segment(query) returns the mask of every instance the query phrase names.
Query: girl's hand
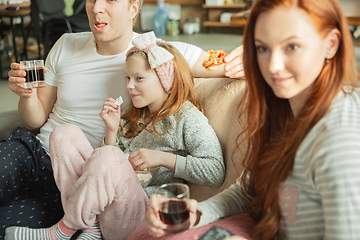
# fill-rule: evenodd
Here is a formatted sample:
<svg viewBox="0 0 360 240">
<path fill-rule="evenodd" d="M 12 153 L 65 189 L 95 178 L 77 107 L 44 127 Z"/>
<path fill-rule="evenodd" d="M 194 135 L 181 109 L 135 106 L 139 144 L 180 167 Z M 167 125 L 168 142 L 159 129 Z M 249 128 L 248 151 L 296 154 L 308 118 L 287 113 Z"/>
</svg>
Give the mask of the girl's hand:
<svg viewBox="0 0 360 240">
<path fill-rule="evenodd" d="M 164 230 L 166 226 L 160 219 L 159 214 L 159 208 L 156 199 L 157 195 L 152 195 L 150 198 L 150 208 L 147 212 L 144 220 L 144 224 L 148 227 L 149 231 L 149 235 L 156 237 L 160 237 L 166 234 Z M 190 227 L 192 227 L 199 221 L 200 215 L 197 211 L 197 201 L 192 199 L 191 199 L 189 205 L 190 203 Z"/>
<path fill-rule="evenodd" d="M 225 63 L 226 63 L 225 68 L 225 76 L 229 77 L 230 78 L 239 78 L 244 76 L 243 61 L 243 46 L 241 45 L 230 52 L 224 59 Z"/>
<path fill-rule="evenodd" d="M 107 98 L 104 103 L 103 106 L 103 107 L 99 115 L 103 120 L 106 126 L 106 130 L 112 132 L 117 132 L 118 130 L 120 119 L 120 106 L 119 106 L 115 104 L 115 100 L 112 98 Z"/>
<path fill-rule="evenodd" d="M 151 150 L 143 148 L 140 149 L 131 153 L 128 158 L 134 170 L 139 171 L 141 171 L 147 168 L 151 168 L 161 166 L 163 166 L 167 168 L 172 171 L 175 171 L 176 155 L 169 153 L 156 150 Z"/>
</svg>

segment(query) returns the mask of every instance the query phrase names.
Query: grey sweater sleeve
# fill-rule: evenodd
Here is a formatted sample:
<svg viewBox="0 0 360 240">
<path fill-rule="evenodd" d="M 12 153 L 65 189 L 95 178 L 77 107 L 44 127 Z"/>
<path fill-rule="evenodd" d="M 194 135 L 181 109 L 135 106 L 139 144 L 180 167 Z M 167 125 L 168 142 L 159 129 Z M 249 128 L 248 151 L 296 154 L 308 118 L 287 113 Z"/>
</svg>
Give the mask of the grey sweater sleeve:
<svg viewBox="0 0 360 240">
<path fill-rule="evenodd" d="M 177 125 L 183 129 L 178 129 L 178 132 L 182 131 L 182 141 L 189 153 L 185 158 L 179 157 L 177 159 L 182 167 L 180 168 L 186 168 L 181 170 L 177 165 L 175 172 L 175 177 L 181 178 L 193 183 L 215 187 L 219 187 L 223 183 L 225 175 L 225 166 L 223 158 L 221 146 L 214 130 L 208 122 L 208 120 L 201 112 L 194 108 L 188 110 L 182 114 L 182 125 Z"/>
</svg>

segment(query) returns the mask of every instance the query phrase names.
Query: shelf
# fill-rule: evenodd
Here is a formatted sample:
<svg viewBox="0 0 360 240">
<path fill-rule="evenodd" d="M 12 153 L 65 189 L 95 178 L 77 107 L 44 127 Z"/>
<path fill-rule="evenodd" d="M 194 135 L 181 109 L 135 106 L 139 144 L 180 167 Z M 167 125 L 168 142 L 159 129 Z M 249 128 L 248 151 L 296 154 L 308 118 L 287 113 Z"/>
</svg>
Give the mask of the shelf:
<svg viewBox="0 0 360 240">
<path fill-rule="evenodd" d="M 356 26 L 360 26 L 360 16 L 356 17 L 352 16 L 348 17 L 347 18 L 348 25 Z"/>
<path fill-rule="evenodd" d="M 204 27 L 241 27 L 245 26 L 241 24 L 234 24 L 230 22 L 228 23 L 224 23 L 217 21 L 204 21 L 203 24 Z"/>
<path fill-rule="evenodd" d="M 233 21 L 227 22 L 220 22 L 221 16 L 224 12 L 232 13 L 233 15 L 238 14 L 243 12 L 247 9 L 248 5 L 245 3 L 238 3 L 234 4 L 212 5 L 203 4 L 201 8 L 206 9 L 207 15 L 207 21 L 203 21 L 203 25 L 205 28 L 210 27 L 244 27 L 246 24 L 246 20 L 242 18 L 242 21 L 232 22 Z"/>
<path fill-rule="evenodd" d="M 216 5 L 211 5 L 203 4 L 202 7 L 207 9 L 211 9 L 211 8 L 215 9 L 228 8 L 244 8 L 248 5 L 245 3 L 240 3 L 236 4 L 232 4 Z"/>
</svg>

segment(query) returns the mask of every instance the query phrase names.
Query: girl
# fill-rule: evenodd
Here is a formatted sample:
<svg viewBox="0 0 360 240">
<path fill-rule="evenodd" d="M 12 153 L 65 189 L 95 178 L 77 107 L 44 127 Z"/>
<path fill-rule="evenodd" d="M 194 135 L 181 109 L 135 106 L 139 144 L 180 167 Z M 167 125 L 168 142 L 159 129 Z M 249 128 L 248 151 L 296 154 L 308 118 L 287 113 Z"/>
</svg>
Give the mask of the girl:
<svg viewBox="0 0 360 240">
<path fill-rule="evenodd" d="M 196 98 L 193 86 L 193 78 L 189 66 L 183 57 L 172 45 L 165 43 L 156 43 L 154 32 L 141 35 L 133 41 L 134 47 L 128 51 L 125 72 L 128 90 L 131 96 L 132 104 L 120 120 L 120 108 L 112 98 L 106 99 L 100 114 L 107 128 L 102 147 L 94 150 L 76 125 L 62 125 L 53 131 L 50 138 L 50 150 L 56 183 L 62 194 L 62 202 L 65 214 L 61 221 L 48 229 L 10 228 L 6 229 L 6 239 L 70 239 L 77 229 L 84 229 L 77 239 L 125 239 L 131 231 L 141 224 L 149 201 L 148 196 L 161 184 L 172 182 L 191 182 L 219 188 L 224 179 L 225 168 L 220 144 L 214 131 L 201 111 L 201 106 Z M 158 167 L 150 181 L 141 186 L 133 169 L 138 170 Z"/>
<path fill-rule="evenodd" d="M 337 0 L 258 0 L 251 10 L 244 36 L 244 69 L 248 84 L 245 113 L 247 121 L 243 133 L 247 140 L 247 150 L 244 161 L 246 167 L 236 184 L 220 194 L 199 204 L 197 215 L 192 214 L 198 227 L 221 218 L 236 215 L 231 220 L 234 224 L 227 229 L 236 234 L 240 235 L 242 215 L 237 214 L 249 210 L 255 222 L 254 228 L 248 229 L 253 239 L 360 239 L 360 100 L 358 95 L 353 92 L 356 84 L 356 69 L 352 41 L 345 18 Z M 152 236 L 164 236 L 163 224 L 157 216 L 157 207 L 151 203 L 152 208 L 148 212 L 145 222 Z M 204 231 L 200 227 L 180 236 L 185 239 L 191 235 L 201 235 Z M 144 228 L 135 231 L 129 239 L 138 239 Z M 223 222 L 230 218 L 214 222 L 215 225 L 224 226 Z M 192 211 L 196 213 L 196 203 Z M 173 239 L 179 239 L 179 235 L 175 235 Z"/>
</svg>

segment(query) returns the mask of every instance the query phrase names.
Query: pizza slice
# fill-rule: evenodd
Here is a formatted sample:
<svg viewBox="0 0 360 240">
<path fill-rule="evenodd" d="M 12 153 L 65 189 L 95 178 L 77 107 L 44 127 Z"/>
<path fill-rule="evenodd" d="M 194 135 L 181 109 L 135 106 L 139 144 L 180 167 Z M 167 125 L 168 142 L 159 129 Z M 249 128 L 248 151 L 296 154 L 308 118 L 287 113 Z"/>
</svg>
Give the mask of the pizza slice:
<svg viewBox="0 0 360 240">
<path fill-rule="evenodd" d="M 216 50 L 218 51 L 213 50 L 209 50 L 208 53 L 210 54 L 209 59 L 205 60 L 202 65 L 207 69 L 209 70 L 213 70 L 222 66 L 225 65 L 224 58 L 227 54 L 222 50 Z"/>
</svg>

